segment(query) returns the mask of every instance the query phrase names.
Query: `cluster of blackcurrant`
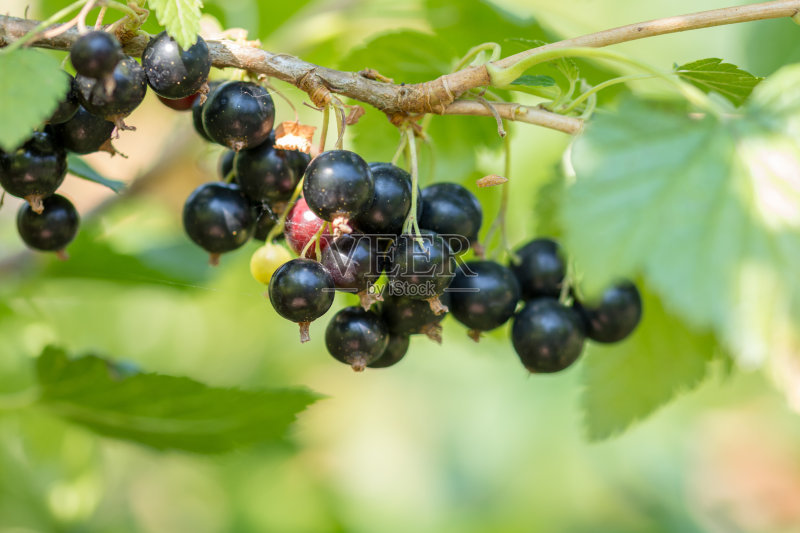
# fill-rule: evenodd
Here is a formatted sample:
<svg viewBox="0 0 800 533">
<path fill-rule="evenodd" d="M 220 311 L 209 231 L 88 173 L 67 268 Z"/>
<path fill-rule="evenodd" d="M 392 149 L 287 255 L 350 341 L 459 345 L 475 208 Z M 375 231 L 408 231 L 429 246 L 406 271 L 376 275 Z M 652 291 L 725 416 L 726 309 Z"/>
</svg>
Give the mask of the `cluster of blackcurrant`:
<svg viewBox="0 0 800 533">
<path fill-rule="evenodd" d="M 64 73 L 69 79 L 69 89 L 49 119 L 19 148 L 11 152 L 0 151 L 0 183 L 6 193 L 28 200 L 18 211 L 17 226 L 22 240 L 33 249 L 56 252 L 64 257 L 64 249 L 74 238 L 78 231 L 79 215 L 72 203 L 66 198 L 55 193 L 67 173 L 67 151 L 84 154 L 102 150 L 116 153 L 110 143 L 115 130 L 130 129 L 123 121 L 143 100 L 148 85 L 165 101 L 193 97 L 204 92 L 211 64 L 207 46 L 202 37 L 186 51 L 180 49 L 173 39 L 163 32 L 151 39 L 144 52 L 141 65 L 133 58 L 124 54 L 121 45 L 113 35 L 104 31 L 89 31 L 79 37 L 70 50 L 70 59 L 77 77 Z"/>
</svg>

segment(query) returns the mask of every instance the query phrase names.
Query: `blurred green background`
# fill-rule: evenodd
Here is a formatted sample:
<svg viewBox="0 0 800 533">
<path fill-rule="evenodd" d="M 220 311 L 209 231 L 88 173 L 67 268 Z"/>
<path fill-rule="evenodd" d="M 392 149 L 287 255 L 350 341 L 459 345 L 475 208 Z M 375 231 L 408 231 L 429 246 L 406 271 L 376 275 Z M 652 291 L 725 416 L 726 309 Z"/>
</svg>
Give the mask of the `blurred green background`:
<svg viewBox="0 0 800 533">
<path fill-rule="evenodd" d="M 299 416 L 289 443 L 209 457 L 156 451 L 100 437 L 34 410 L 0 410 L 0 532 L 401 532 L 791 532 L 800 530 L 800 426 L 793 410 L 762 373 L 728 372 L 720 362 L 710 380 L 620 436 L 596 444 L 586 441 L 579 406 L 581 364 L 553 376 L 529 376 L 519 363 L 503 328 L 474 344 L 455 320 L 445 319 L 443 346 L 415 337 L 406 360 L 392 369 L 355 374 L 326 354 L 322 340 L 326 317 L 311 326 L 312 342 L 300 345 L 296 326 L 278 318 L 247 269 L 256 242 L 225 256 L 216 270 L 182 233 L 179 210 L 196 185 L 215 178 L 220 148 L 204 144 L 193 132 L 189 115 L 167 110 L 151 93 L 129 121 L 138 131 L 124 133 L 116 145 L 129 159 L 94 154 L 86 159 L 106 176 L 137 183 L 125 200 L 113 201 L 106 189 L 70 177 L 63 189 L 86 217 L 68 263 L 26 252 L 13 227 L 17 201 L 7 197 L 0 218 L 0 390 L 9 393 L 25 389 L 32 381 L 32 361 L 47 344 L 59 344 L 75 354 L 90 351 L 152 371 L 188 376 L 213 385 L 244 387 L 306 386 L 327 396 Z M 633 22 L 729 5 L 724 1 L 545 0 L 449 1 L 295 1 L 213 0 L 204 9 L 224 27 L 244 27 L 269 50 L 294 54 L 322 65 L 353 70 L 371 67 L 398 81 L 423 81 L 447 72 L 470 47 L 493 39 L 511 53 L 521 48 L 506 39 L 567 37 Z M 702 57 L 721 57 L 761 76 L 800 58 L 798 28 L 786 19 L 697 31 L 622 45 L 617 48 L 663 69 Z M 559 231 L 547 193 L 562 182 L 561 163 L 568 135 L 514 123 L 512 131 L 511 243 Z M 434 117 L 420 158 L 423 185 L 434 180 L 460 181 L 477 193 L 488 221 L 495 217 L 500 191 L 474 188 L 474 178 L 503 171 L 501 145 L 491 118 Z M 400 136 L 378 111 L 370 110 L 357 126 L 349 127 L 345 145 L 372 161 L 391 158 Z M 277 81 L 274 85 L 294 102 L 304 122 L 319 125 L 320 114 L 302 105 L 304 93 Z M 31 2 L 30 17 L 48 16 L 64 2 Z M 29 1 L 3 0 L 2 11 L 21 17 Z M 372 39 L 401 29 L 432 33 L 431 43 L 412 34 Z M 278 120 L 293 120 L 294 112 L 278 99 Z M 652 82 L 639 82 L 631 89 L 645 94 L 659 90 Z"/>
</svg>

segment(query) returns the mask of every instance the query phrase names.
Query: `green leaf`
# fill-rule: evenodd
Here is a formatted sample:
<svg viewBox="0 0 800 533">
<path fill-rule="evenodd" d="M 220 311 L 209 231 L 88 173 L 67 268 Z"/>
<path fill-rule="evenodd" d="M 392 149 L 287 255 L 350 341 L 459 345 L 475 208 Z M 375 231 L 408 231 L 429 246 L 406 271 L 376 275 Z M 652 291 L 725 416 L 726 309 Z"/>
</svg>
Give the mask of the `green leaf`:
<svg viewBox="0 0 800 533">
<path fill-rule="evenodd" d="M 632 336 L 624 342 L 612 345 L 592 344 L 582 366 L 582 381 L 584 389 L 581 401 L 587 433 L 591 440 L 600 440 L 621 432 L 635 422 L 644 418 L 682 392 L 691 389 L 700 384 L 706 375 L 708 364 L 716 351 L 713 335 L 692 331 L 679 319 L 666 311 L 657 297 L 643 290 L 643 319 Z"/>
<path fill-rule="evenodd" d="M 197 40 L 200 28 L 201 9 L 203 5 L 202 0 L 149 0 L 148 6 L 155 11 L 156 17 L 159 23 L 164 26 L 168 34 L 185 50 L 191 47 Z"/>
<path fill-rule="evenodd" d="M 0 53 L 0 115 L 0 149 L 12 151 L 24 142 L 38 126 L 48 119 L 55 110 L 60 100 L 69 90 L 68 79 L 63 73 L 58 60 L 42 51 L 29 48 L 23 48 L 7 52 Z"/>
<path fill-rule="evenodd" d="M 697 87 L 706 93 L 715 92 L 723 96 L 736 106 L 742 105 L 749 96 L 755 87 L 763 78 L 757 77 L 739 68 L 735 64 L 723 63 L 721 59 L 714 58 L 699 60 L 676 67 L 675 71 L 679 76 Z"/>
<path fill-rule="evenodd" d="M 511 85 L 533 86 L 546 87 L 555 86 L 555 81 L 552 77 L 543 75 L 524 75 L 511 82 Z"/>
<path fill-rule="evenodd" d="M 101 175 L 80 157 L 70 152 L 67 157 L 68 167 L 68 172 L 73 175 L 102 185 L 107 187 L 116 193 L 120 193 L 126 186 L 124 182 L 106 178 Z"/>
<path fill-rule="evenodd" d="M 383 75 L 393 79 L 395 83 L 413 83 L 429 81 L 450 72 L 456 57 L 455 53 L 447 42 L 437 36 L 412 30 L 403 30 L 378 35 L 360 47 L 353 50 L 340 62 L 340 69 L 358 71 L 367 68 L 376 69 Z"/>
<path fill-rule="evenodd" d="M 304 389 L 269 390 L 245 390 L 211 387 L 188 378 L 148 373 L 134 373 L 93 355 L 70 359 L 64 350 L 48 346 L 37 360 L 37 375 L 41 392 L 39 404 L 55 414 L 105 436 L 126 440 L 163 450 L 170 449 L 199 453 L 223 453 L 241 447 L 281 440 L 298 413 L 316 400 L 318 396 Z"/>
<path fill-rule="evenodd" d="M 787 335 L 797 335 L 800 288 L 797 267 L 800 262 L 800 123 L 800 64 L 784 68 L 756 88 L 739 116 L 698 118 L 633 102 L 622 104 L 619 113 L 598 116 L 575 143 L 571 157 L 578 181 L 568 190 L 561 216 L 568 248 L 582 269 L 584 289 L 595 294 L 617 277 L 643 274 L 669 310 L 678 314 L 691 326 L 701 331 L 710 328 L 741 364 L 759 365 L 772 353 L 788 350 Z"/>
</svg>

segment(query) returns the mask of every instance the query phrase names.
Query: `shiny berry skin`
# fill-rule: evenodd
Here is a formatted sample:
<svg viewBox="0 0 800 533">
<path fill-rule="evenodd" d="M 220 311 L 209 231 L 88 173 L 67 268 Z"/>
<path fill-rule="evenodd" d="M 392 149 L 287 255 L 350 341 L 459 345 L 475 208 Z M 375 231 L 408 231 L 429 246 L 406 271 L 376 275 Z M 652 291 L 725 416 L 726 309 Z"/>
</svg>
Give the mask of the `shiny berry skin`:
<svg viewBox="0 0 800 533">
<path fill-rule="evenodd" d="M 269 206 L 265 206 L 259 210 L 259 211 L 252 237 L 256 240 L 265 241 L 270 232 L 276 224 L 279 218 Z M 275 236 L 275 240 L 280 240 L 284 238 L 284 233 L 280 233 Z"/>
<path fill-rule="evenodd" d="M 303 186 L 303 194 L 311 210 L 323 220 L 332 221 L 338 217 L 351 218 L 367 208 L 372 200 L 374 189 L 374 179 L 366 162 L 354 152 L 343 150 L 331 150 L 319 155 L 308 165 Z"/>
<path fill-rule="evenodd" d="M 392 260 L 387 273 L 394 292 L 399 291 L 413 299 L 426 300 L 434 299 L 443 293 L 450 284 L 455 274 L 456 264 L 449 246 L 441 236 L 432 232 L 424 232 L 419 237 L 422 244 L 412 235 L 404 234 L 397 238 L 396 245 L 392 253 Z"/>
<path fill-rule="evenodd" d="M 77 87 L 74 77 L 68 73 L 64 72 L 69 80 L 69 88 L 66 94 L 60 101 L 58 106 L 51 116 L 46 122 L 50 124 L 58 124 L 63 123 L 71 119 L 76 113 L 80 104 Z"/>
<path fill-rule="evenodd" d="M 311 156 L 309 154 L 295 150 L 286 150 L 287 158 L 290 166 L 294 171 L 298 181 L 302 177 L 303 177 L 311 160 Z"/>
<path fill-rule="evenodd" d="M 442 314 L 436 315 L 431 309 L 429 304 L 424 301 L 410 298 L 405 296 L 392 294 L 388 290 L 383 293 L 383 302 L 381 306 L 381 313 L 391 333 L 400 335 L 425 334 L 437 342 L 441 342 L 441 328 L 439 324 L 446 315 Z M 440 298 L 443 305 L 448 306 L 450 302 L 450 292 L 445 292 Z"/>
<path fill-rule="evenodd" d="M 213 94 L 216 89 L 221 85 L 221 82 L 215 81 L 208 82 L 209 90 L 206 100 L 204 101 L 200 98 L 195 99 L 192 104 L 192 118 L 195 131 L 205 140 L 209 142 L 214 142 L 212 138 L 208 135 L 203 125 L 202 118 L 202 112 L 206 104 Z"/>
<path fill-rule="evenodd" d="M 165 98 L 159 95 L 157 97 L 161 103 L 168 107 L 177 111 L 187 111 L 192 109 L 194 102 L 199 98 L 200 94 L 199 92 L 186 97 L 178 99 L 173 99 Z"/>
<path fill-rule="evenodd" d="M 379 358 L 367 365 L 368 368 L 386 368 L 394 365 L 404 358 L 409 347 L 410 339 L 408 335 L 404 335 L 390 334 L 388 343 L 386 348 Z"/>
<path fill-rule="evenodd" d="M 73 45 L 70 50 L 70 59 L 74 69 L 80 75 L 97 79 L 102 78 L 112 73 L 123 56 L 121 45 L 115 37 L 108 32 L 100 31 L 91 31 L 80 37 Z"/>
<path fill-rule="evenodd" d="M 359 307 L 346 307 L 338 312 L 331 319 L 327 326 L 325 334 L 325 340 L 328 351 L 334 358 L 343 363 L 350 365 L 354 371 L 363 371 L 367 365 L 376 361 L 382 356 L 388 345 L 390 336 L 387 328 L 380 316 L 370 311 L 366 311 Z"/>
<path fill-rule="evenodd" d="M 274 272 L 282 265 L 292 259 L 291 255 L 285 247 L 271 243 L 267 243 L 259 248 L 251 255 L 250 268 L 251 274 L 256 281 L 268 285 Z"/>
<path fill-rule="evenodd" d="M 513 346 L 524 366 L 532 373 L 551 373 L 563 370 L 575 362 L 582 352 L 585 336 L 581 317 L 574 309 L 563 306 L 556 299 L 540 298 L 529 302 L 514 318 L 511 334 Z"/>
<path fill-rule="evenodd" d="M 76 78 L 78 89 L 79 97 L 84 108 L 96 115 L 112 120 L 128 116 L 143 101 L 147 88 L 147 81 L 144 71 L 137 61 L 130 56 L 126 56 L 119 61 L 113 72 L 114 87 L 109 95 L 104 81 L 80 75 Z"/>
<path fill-rule="evenodd" d="M 353 219 L 354 225 L 364 233 L 400 235 L 402 228 L 411 206 L 412 187 L 410 174 L 404 170 L 390 163 L 368 163 L 375 182 L 373 197 L 368 207 Z M 421 216 L 422 201 L 417 201 L 417 219 Z"/>
<path fill-rule="evenodd" d="M 499 327 L 511 318 L 521 297 L 519 285 L 513 274 L 508 268 L 493 261 L 481 260 L 465 262 L 457 272 L 448 290 L 450 297 L 450 311 L 457 320 L 472 330 L 479 331 L 488 331 Z"/>
<path fill-rule="evenodd" d="M 66 152 L 57 141 L 54 134 L 48 131 L 34 132 L 32 136 L 24 145 L 12 152 L 0 152 L 0 184 L 6 192 L 16 197 L 25 198 L 35 197 L 39 200 L 55 192 L 63 181 L 67 171 Z"/>
<path fill-rule="evenodd" d="M 65 123 L 53 125 L 53 130 L 59 142 L 65 149 L 78 154 L 87 154 L 97 151 L 110 139 L 115 127 L 114 123 L 94 115 L 81 106 L 73 117 Z"/>
<path fill-rule="evenodd" d="M 238 152 L 234 162 L 234 167 L 238 182 L 244 193 L 255 202 L 272 202 L 289 200 L 300 178 L 294 171 L 288 160 L 287 151 L 275 148 L 270 144 L 265 142 L 254 148 Z"/>
<path fill-rule="evenodd" d="M 291 321 L 300 324 L 301 336 L 301 342 L 308 341 L 308 327 L 309 323 L 324 315 L 331 306 L 333 302 L 335 290 L 333 280 L 327 270 L 319 263 L 310 259 L 298 258 L 289 261 L 278 268 L 272 276 L 269 286 L 269 295 L 270 301 L 278 314 Z"/>
<path fill-rule="evenodd" d="M 519 281 L 523 296 L 526 300 L 534 298 L 544 297 L 559 298 L 564 278 L 566 274 L 566 264 L 560 247 L 555 241 L 545 238 L 539 238 L 528 243 L 515 252 L 520 263 L 511 263 L 510 268 Z"/>
<path fill-rule="evenodd" d="M 599 303 L 595 306 L 580 304 L 577 309 L 583 316 L 587 334 L 590 339 L 604 343 L 613 343 L 623 340 L 633 332 L 641 319 L 642 311 L 642 303 L 640 294 L 636 286 L 629 281 L 622 281 L 610 287 L 604 291 Z"/>
<path fill-rule="evenodd" d="M 422 212 L 419 223 L 420 228 L 430 230 L 443 235 L 448 235 L 448 242 L 456 256 L 467 249 L 471 243 L 477 242 L 479 232 L 482 222 L 482 208 L 476 197 L 464 187 L 456 183 L 436 183 L 421 190 L 421 198 L 423 205 Z"/>
<path fill-rule="evenodd" d="M 300 197 L 291 208 L 287 216 L 285 223 L 284 233 L 287 243 L 296 254 L 300 255 L 303 249 L 306 245 L 316 234 L 325 222 L 310 210 L 304 198 Z M 329 233 L 323 232 L 320 241 L 320 247 L 323 251 L 332 237 Z M 316 257 L 316 244 L 310 246 L 305 256 L 311 258 Z"/>
<path fill-rule="evenodd" d="M 380 266 L 379 243 L 377 239 L 363 234 L 346 234 L 330 242 L 322 253 L 321 261 L 331 274 L 337 289 L 354 292 L 364 291 L 380 277 L 382 271 Z"/>
<path fill-rule="evenodd" d="M 62 196 L 56 194 L 43 199 L 44 209 L 42 214 L 35 213 L 29 204 L 23 204 L 18 211 L 17 220 L 17 229 L 24 243 L 31 248 L 43 251 L 61 251 L 73 240 L 77 233 L 80 219 L 77 211 L 71 202 Z"/>
<path fill-rule="evenodd" d="M 187 97 L 196 93 L 207 80 L 211 65 L 208 46 L 203 38 L 198 36 L 196 42 L 186 50 L 182 50 L 175 40 L 168 35 L 165 30 L 148 42 L 142 55 L 142 65 L 145 71 L 148 83 L 155 93 L 160 96 L 171 99 L 178 99 Z"/>
<path fill-rule="evenodd" d="M 239 81 L 229 81 L 219 86 L 210 94 L 202 110 L 202 122 L 204 130 L 213 141 L 236 151 L 255 147 L 267 140 L 272 129 L 275 115 L 274 103 L 268 91 L 257 84 Z"/>
<path fill-rule="evenodd" d="M 227 180 L 228 176 L 234 169 L 234 161 L 236 154 L 236 152 L 232 150 L 225 150 L 219 159 L 218 166 L 218 171 L 220 180 Z M 234 172 L 234 181 L 236 180 Z"/>
<path fill-rule="evenodd" d="M 228 184 L 217 182 L 210 182 L 202 185 L 195 189 L 187 199 L 184 206 L 183 215 L 184 229 L 193 241 L 211 254 L 219 254 L 231 251 L 244 245 L 250 237 L 255 220 L 254 211 L 249 201 L 235 184 Z"/>
</svg>

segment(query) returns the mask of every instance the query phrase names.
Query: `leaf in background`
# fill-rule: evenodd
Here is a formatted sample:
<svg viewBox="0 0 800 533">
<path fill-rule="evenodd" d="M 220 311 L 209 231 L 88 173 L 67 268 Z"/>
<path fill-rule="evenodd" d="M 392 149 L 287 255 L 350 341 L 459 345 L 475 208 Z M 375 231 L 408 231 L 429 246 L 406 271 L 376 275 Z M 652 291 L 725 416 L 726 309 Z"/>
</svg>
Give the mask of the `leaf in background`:
<svg viewBox="0 0 800 533">
<path fill-rule="evenodd" d="M 555 86 L 555 81 L 552 77 L 543 75 L 524 75 L 511 82 L 511 85 L 534 86 L 545 87 Z"/>
<path fill-rule="evenodd" d="M 304 389 L 264 390 L 245 390 L 211 387 L 188 378 L 148 373 L 129 374 L 121 373 L 107 360 L 91 355 L 70 360 L 63 349 L 47 347 L 37 361 L 37 375 L 41 391 L 39 404 L 54 414 L 106 436 L 130 441 L 162 450 L 170 449 L 198 453 L 221 453 L 245 446 L 280 441 L 298 414 L 320 397 Z"/>
<path fill-rule="evenodd" d="M 68 78 L 64 76 L 58 60 L 44 52 L 29 48 L 24 48 L 0 53 L 0 115 L 0 149 L 12 151 L 24 142 L 38 126 L 48 119 L 57 106 L 59 101 L 69 91 Z"/>
<path fill-rule="evenodd" d="M 699 330 L 711 328 L 740 363 L 758 366 L 770 354 L 788 348 L 781 332 L 795 327 L 800 306 L 800 279 L 797 275 L 800 251 L 800 94 L 795 89 L 800 83 L 800 64 L 784 68 L 756 88 L 739 116 L 719 119 L 709 116 L 699 119 L 684 114 L 670 113 L 631 101 L 622 106 L 618 114 L 598 116 L 575 143 L 572 158 L 578 181 L 568 189 L 562 215 L 567 247 L 579 263 L 586 291 L 596 294 L 615 278 L 643 273 L 649 286 L 658 293 L 667 309 L 680 315 L 691 326 Z"/>
<path fill-rule="evenodd" d="M 69 173 L 83 179 L 94 182 L 107 187 L 116 193 L 120 193 L 126 186 L 124 182 L 106 178 L 101 175 L 80 157 L 70 152 L 67 157 L 68 169 Z"/>
<path fill-rule="evenodd" d="M 623 342 L 610 345 L 592 344 L 582 366 L 582 381 L 584 389 L 581 401 L 587 433 L 591 440 L 600 440 L 621 432 L 634 423 L 644 418 L 682 392 L 694 388 L 705 378 L 708 364 L 714 354 L 716 345 L 713 336 L 692 331 L 679 319 L 667 312 L 657 297 L 643 289 L 643 319 L 632 336 Z"/>
<path fill-rule="evenodd" d="M 729 63 L 723 63 L 721 59 L 714 58 L 699 60 L 676 67 L 675 71 L 679 76 L 697 87 L 706 93 L 715 92 L 723 96 L 736 106 L 741 106 L 750 95 L 757 84 L 763 80 Z"/>
<path fill-rule="evenodd" d="M 169 35 L 185 50 L 191 47 L 197 40 L 200 27 L 202 0 L 148 0 L 148 7 L 155 11 L 157 20 L 166 30 Z"/>
<path fill-rule="evenodd" d="M 360 47 L 353 50 L 341 61 L 339 67 L 345 70 L 359 71 L 366 68 L 373 68 L 389 78 L 393 78 L 395 83 L 413 83 L 429 81 L 449 72 L 456 57 L 455 53 L 449 44 L 437 36 L 412 30 L 403 30 L 389 33 L 380 34 Z"/>
</svg>

